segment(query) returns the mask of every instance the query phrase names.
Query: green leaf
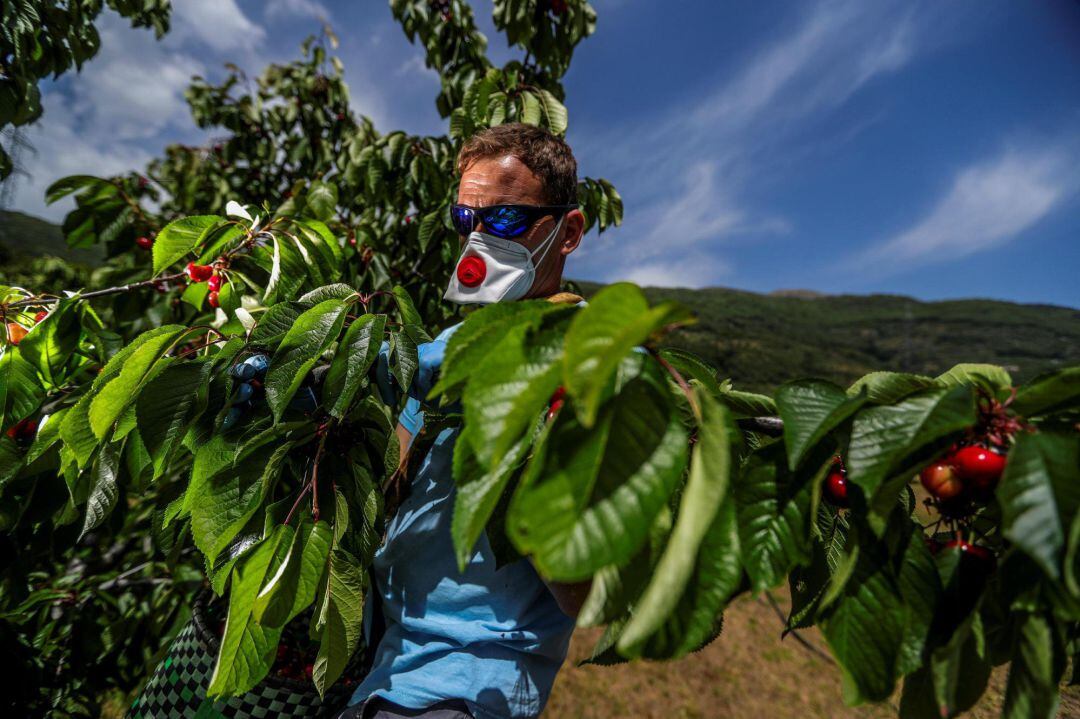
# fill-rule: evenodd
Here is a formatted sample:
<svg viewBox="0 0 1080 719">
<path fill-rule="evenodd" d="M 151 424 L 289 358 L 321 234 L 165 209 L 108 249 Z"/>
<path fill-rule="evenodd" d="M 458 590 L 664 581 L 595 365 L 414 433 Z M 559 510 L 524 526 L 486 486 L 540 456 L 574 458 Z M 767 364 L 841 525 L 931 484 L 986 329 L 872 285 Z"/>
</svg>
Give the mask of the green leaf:
<svg viewBox="0 0 1080 719">
<path fill-rule="evenodd" d="M 855 417 L 847 455 L 845 459 L 849 480 L 862 487 L 868 497 L 872 496 L 882 482 L 898 469 L 902 459 L 923 447 L 975 425 L 975 404 L 971 387 L 961 385 L 946 389 L 927 390 L 903 400 L 897 404 L 872 407 L 861 412 Z"/>
<path fill-rule="evenodd" d="M 721 387 L 720 398 L 737 419 L 752 417 L 775 416 L 779 413 L 773 399 L 765 395 L 737 390 L 727 387 L 725 382 Z"/>
<path fill-rule="evenodd" d="M 919 375 L 891 372 L 874 372 L 864 376 L 851 385 L 847 390 L 848 394 L 854 396 L 865 390 L 869 402 L 876 404 L 892 404 L 903 398 L 916 392 L 937 386 L 932 378 Z"/>
<path fill-rule="evenodd" d="M 33 366 L 22 357 L 18 348 L 9 346 L 0 356 L 0 426 L 9 426 L 28 416 L 37 409 L 44 396 L 44 390 L 39 383 Z"/>
<path fill-rule="evenodd" d="M 507 513 L 507 529 L 518 551 L 533 555 L 533 562 L 542 575 L 560 581 L 581 581 L 604 566 L 626 562 L 643 545 L 654 517 L 663 507 L 685 468 L 687 435 L 669 395 L 646 380 L 634 379 L 600 411 L 594 427 L 587 431 L 575 416 L 560 412 L 548 440 L 537 449 Z"/>
<path fill-rule="evenodd" d="M 455 494 L 451 530 L 451 534 L 460 571 L 464 572 L 478 540 L 503 495 L 514 472 L 521 464 L 532 444 L 532 435 L 521 436 L 515 446 L 503 456 L 499 464 L 486 472 L 476 460 L 473 450 L 473 441 L 466 435 L 473 432 L 473 425 L 466 424 L 454 446 L 453 474 L 457 488 Z"/>
<path fill-rule="evenodd" d="M 251 335 L 251 344 L 273 347 L 281 341 L 303 311 L 307 308 L 299 302 L 280 302 L 270 307 L 261 316 Z"/>
<path fill-rule="evenodd" d="M 678 658 L 703 648 L 719 634 L 722 626 L 722 611 L 726 604 L 743 586 L 744 574 L 739 557 L 740 550 L 735 502 L 729 497 L 722 504 L 714 521 L 702 541 L 693 574 L 675 609 L 661 627 L 646 641 L 641 650 L 641 656 L 654 659 Z"/>
<path fill-rule="evenodd" d="M 70 408 L 65 407 L 42 419 L 32 445 L 28 451 L 26 459 L 28 464 L 33 462 L 43 455 L 61 439 L 60 428 Z"/>
<path fill-rule="evenodd" d="M 904 608 L 895 580 L 887 569 L 888 558 L 884 557 L 875 543 L 861 547 L 853 578 L 847 582 L 844 593 L 834 604 L 830 613 L 821 623 L 822 631 L 843 672 L 843 689 L 845 702 L 852 705 L 864 700 L 884 701 L 894 690 L 897 662 L 904 636 Z"/>
<path fill-rule="evenodd" d="M 722 391 L 721 386 L 717 379 L 716 370 L 710 366 L 699 357 L 688 351 L 676 348 L 664 348 L 659 351 L 659 355 L 677 369 L 687 380 L 696 379 L 712 394 L 719 395 Z"/>
<path fill-rule="evenodd" d="M 795 565 L 808 563 L 810 559 L 811 503 L 814 482 L 812 474 L 790 472 L 782 443 L 775 443 L 752 454 L 733 483 L 738 512 L 739 536 L 744 565 L 755 591 L 764 590 L 781 584 Z"/>
<path fill-rule="evenodd" d="M 363 570 L 352 556 L 341 550 L 336 550 L 331 554 L 325 603 L 321 616 L 323 626 L 318 654 L 314 665 L 313 679 L 320 696 L 325 696 L 327 690 L 341 675 L 359 644 L 363 611 L 364 577 Z"/>
<path fill-rule="evenodd" d="M 19 351 L 26 360 L 37 368 L 49 383 L 56 385 L 62 381 L 61 371 L 71 356 L 78 344 L 80 332 L 80 319 L 78 309 L 81 300 L 74 298 L 60 300 L 55 309 L 33 327 L 19 345 Z"/>
<path fill-rule="evenodd" d="M 393 288 L 393 294 L 397 304 L 399 320 L 402 325 L 415 325 L 421 328 L 424 323 L 409 294 L 404 287 L 398 285 Z"/>
<path fill-rule="evenodd" d="M 79 536 L 80 540 L 89 532 L 101 525 L 113 510 L 118 498 L 117 481 L 120 457 L 119 448 L 111 443 L 105 443 L 93 467 L 90 492 L 87 502 L 86 513 L 82 529 Z"/>
<path fill-rule="evenodd" d="M 541 102 L 537 95 L 527 91 L 521 94 L 520 97 L 522 104 L 519 118 L 522 123 L 533 125 L 539 125 L 541 118 Z"/>
<path fill-rule="evenodd" d="M 153 257 L 153 271 L 156 275 L 197 248 L 220 224 L 227 221 L 219 216 L 192 216 L 178 219 L 165 226 L 155 238 L 152 251 Z"/>
<path fill-rule="evenodd" d="M 326 300 L 301 314 L 286 334 L 274 354 L 267 372 L 265 384 L 267 400 L 276 421 L 280 420 L 288 404 L 310 370 L 322 354 L 336 339 L 342 328 L 348 306 L 338 300 Z"/>
<path fill-rule="evenodd" d="M 1052 719 L 1057 713 L 1059 699 L 1057 686 L 1061 673 L 1055 662 L 1055 644 L 1054 629 L 1045 617 L 1028 615 L 1023 618 L 1011 663 L 1002 715 L 1003 719 Z"/>
<path fill-rule="evenodd" d="M 1080 400 L 1080 367 L 1069 367 L 1050 373 L 1041 375 L 1019 389 L 1011 408 L 1023 417 L 1034 417 L 1049 414 L 1057 410 L 1075 406 Z"/>
<path fill-rule="evenodd" d="M 99 442 L 90 426 L 89 419 L 89 409 L 94 395 L 89 393 L 82 396 L 79 400 L 70 410 L 64 418 L 60 426 L 60 433 L 65 446 L 74 454 L 77 464 L 80 469 L 86 466 Z"/>
<path fill-rule="evenodd" d="M 419 366 L 417 334 L 409 330 L 418 326 L 408 325 L 401 330 L 391 332 L 391 346 L 393 350 L 393 365 L 391 369 L 399 387 L 410 388 Z"/>
<path fill-rule="evenodd" d="M 358 294 L 357 291 L 347 284 L 340 283 L 336 283 L 316 288 L 299 297 L 295 304 L 304 305 L 303 309 L 307 309 L 323 301 L 335 299 L 343 301 Z"/>
<path fill-rule="evenodd" d="M 533 426 L 559 385 L 565 324 L 558 315 L 547 315 L 537 329 L 531 333 L 528 325 L 512 328 L 480 363 L 472 380 L 467 385 L 463 394 L 465 423 L 470 426 L 476 456 L 484 468 L 491 469 L 498 465 L 508 450 L 518 442 L 522 434 Z"/>
<path fill-rule="evenodd" d="M 252 613 L 256 622 L 265 627 L 282 628 L 289 618 L 289 614 L 295 601 L 302 562 L 303 542 L 306 534 L 302 531 L 296 531 L 289 525 L 276 525 L 268 540 L 275 543 L 273 559 L 268 567 L 263 585 L 261 586 L 252 606 Z"/>
<path fill-rule="evenodd" d="M 702 414 L 690 467 L 690 475 L 680 501 L 676 522 L 669 541 L 641 598 L 636 604 L 633 617 L 624 629 L 618 643 L 619 651 L 625 656 L 635 655 L 648 638 L 660 629 L 679 603 L 693 574 L 701 546 L 728 492 L 732 467 L 732 444 L 739 435 L 726 408 L 707 392 L 699 390 L 694 392 Z"/>
<path fill-rule="evenodd" d="M 1002 530 L 1005 537 L 1036 562 L 1050 578 L 1061 578 L 1061 562 L 1067 534 L 1080 506 L 1080 441 L 1077 437 L 1043 432 L 1034 433 L 1020 432 L 1010 451 L 1004 474 L 996 491 L 1002 514 Z"/>
<path fill-rule="evenodd" d="M 690 319 L 689 311 L 678 305 L 666 303 L 650 308 L 644 294 L 637 286 L 626 283 L 616 283 L 601 290 L 572 320 L 566 336 L 564 374 L 564 384 L 570 396 L 579 401 L 573 404 L 585 428 L 591 428 L 596 420 L 603 393 L 624 356 L 666 326 Z"/>
<path fill-rule="evenodd" d="M 319 220 L 328 221 L 335 216 L 338 199 L 338 193 L 336 185 L 322 181 L 315 180 L 311 183 L 306 196 L 307 208 L 311 215 Z"/>
<path fill-rule="evenodd" d="M 304 542 L 293 605 L 288 614 L 287 622 L 311 605 L 315 598 L 318 588 L 322 582 L 327 569 L 333 538 L 333 531 L 329 522 L 321 521 L 312 524 Z"/>
<path fill-rule="evenodd" d="M 973 707 L 982 695 L 990 677 L 992 668 L 979 614 L 974 612 L 954 633 L 948 644 L 935 650 L 931 658 L 933 693 L 936 704 L 935 716 L 955 717 Z"/>
<path fill-rule="evenodd" d="M 280 473 L 292 443 L 280 444 L 269 457 L 256 452 L 234 465 L 232 459 L 236 446 L 216 437 L 213 441 L 199 448 L 196 453 L 192 477 L 185 498 L 185 507 L 191 511 L 192 539 L 211 565 L 258 510 Z M 202 469 L 204 465 L 211 465 L 211 470 Z"/>
<path fill-rule="evenodd" d="M 985 364 L 964 363 L 956 365 L 936 378 L 935 382 L 943 386 L 952 386 L 963 384 L 983 388 L 993 395 L 997 395 L 1003 391 L 1007 393 L 1013 384 L 1012 378 L 1004 368 L 995 365 Z"/>
<path fill-rule="evenodd" d="M 854 414 L 867 401 L 863 393 L 850 398 L 842 388 L 829 382 L 818 380 L 802 380 L 782 385 L 776 392 L 776 402 L 783 425 L 784 437 L 788 455 L 789 467 L 795 469 L 826 435 Z"/>
<path fill-rule="evenodd" d="M 91 402 L 88 415 L 91 428 L 98 439 L 104 439 L 114 423 L 135 398 L 160 358 L 190 330 L 175 325 L 171 331 L 155 335 L 141 344 L 125 359 L 121 368 L 115 378 L 108 381 L 98 392 Z"/>
<path fill-rule="evenodd" d="M 272 535 L 252 549 L 233 569 L 228 614 L 215 666 L 206 692 L 209 697 L 237 695 L 245 693 L 261 681 L 269 671 L 275 657 L 275 650 L 281 634 L 281 629 L 260 626 L 254 619 L 252 611 L 256 598 L 279 547 Z M 287 528 L 278 524 L 277 531 L 284 532 Z"/>
<path fill-rule="evenodd" d="M 169 366 L 147 384 L 137 398 L 135 408 L 140 434 L 154 466 L 154 477 L 160 477 L 168 467 L 169 459 L 182 440 L 188 428 L 202 413 L 207 406 L 209 380 L 213 364 L 209 362 L 181 362 Z"/>
<path fill-rule="evenodd" d="M 565 106 L 547 89 L 540 89 L 540 96 L 547 121 L 548 126 L 554 134 L 559 135 L 565 132 L 568 125 L 568 112 Z"/>
<path fill-rule="evenodd" d="M 540 300 L 506 303 L 496 303 L 485 306 L 470 315 L 450 337 L 446 349 L 440 378 L 429 395 L 429 399 L 444 395 L 449 401 L 457 398 L 456 392 L 476 371 L 481 362 L 503 338 L 512 327 L 520 326 L 535 327 L 544 315 L 559 310 L 559 305 Z"/>
<path fill-rule="evenodd" d="M 332 416 L 340 418 L 344 417 L 364 379 L 377 358 L 387 319 L 386 315 L 365 314 L 352 322 L 341 341 L 325 378 L 322 393 L 323 405 Z"/>
</svg>

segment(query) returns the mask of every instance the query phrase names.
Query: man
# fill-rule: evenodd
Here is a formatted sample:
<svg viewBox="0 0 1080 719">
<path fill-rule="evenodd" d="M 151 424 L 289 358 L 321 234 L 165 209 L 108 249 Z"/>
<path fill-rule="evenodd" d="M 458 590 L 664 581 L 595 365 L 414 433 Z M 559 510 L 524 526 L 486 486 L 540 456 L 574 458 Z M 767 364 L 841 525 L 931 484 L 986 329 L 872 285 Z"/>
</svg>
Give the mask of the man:
<svg viewBox="0 0 1080 719">
<path fill-rule="evenodd" d="M 540 714 L 565 655 L 575 619 L 589 586 L 544 582 L 526 558 L 498 569 L 487 536 L 482 536 L 464 573 L 458 571 L 450 534 L 454 495 L 452 458 L 457 429 L 441 431 L 411 482 L 409 493 L 389 522 L 385 542 L 376 555 L 372 571 L 385 631 L 377 646 L 372 670 L 353 695 L 353 705 L 341 717 L 391 719 L 402 716 L 447 719 L 462 717 L 522 719 Z M 576 162 L 567 143 L 538 127 L 509 123 L 477 134 L 464 145 L 458 158 L 459 192 L 451 216 L 464 248 L 445 296 L 450 301 L 479 304 L 535 298 L 580 302 L 577 296 L 558 294 L 566 257 L 580 245 L 585 219 L 576 206 Z M 421 400 L 431 388 L 453 326 L 420 348 L 420 369 L 397 428 L 403 463 L 410 443 L 423 426 Z"/>
</svg>

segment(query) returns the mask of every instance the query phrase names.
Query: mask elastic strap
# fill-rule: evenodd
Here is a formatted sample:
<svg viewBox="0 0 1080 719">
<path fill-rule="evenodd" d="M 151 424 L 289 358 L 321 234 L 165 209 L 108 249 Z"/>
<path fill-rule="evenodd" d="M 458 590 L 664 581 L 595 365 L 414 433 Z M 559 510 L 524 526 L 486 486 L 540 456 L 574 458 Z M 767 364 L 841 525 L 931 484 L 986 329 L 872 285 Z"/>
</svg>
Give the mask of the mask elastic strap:
<svg viewBox="0 0 1080 719">
<path fill-rule="evenodd" d="M 559 219 L 555 227 L 545 240 L 530 256 L 533 262 L 534 266 L 544 259 L 548 250 L 552 244 L 554 239 L 561 229 L 565 217 L 564 213 Z M 536 253 L 542 253 L 538 261 L 536 258 Z"/>
</svg>

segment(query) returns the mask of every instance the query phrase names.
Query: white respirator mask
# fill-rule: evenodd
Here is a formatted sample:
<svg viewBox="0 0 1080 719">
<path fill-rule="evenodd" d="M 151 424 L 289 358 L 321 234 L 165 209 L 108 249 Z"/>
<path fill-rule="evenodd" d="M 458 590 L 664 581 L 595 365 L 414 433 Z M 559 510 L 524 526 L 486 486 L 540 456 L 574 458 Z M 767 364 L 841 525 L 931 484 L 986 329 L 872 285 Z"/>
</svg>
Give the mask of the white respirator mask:
<svg viewBox="0 0 1080 719">
<path fill-rule="evenodd" d="M 533 252 L 518 242 L 475 231 L 469 235 L 443 299 L 460 304 L 488 304 L 519 299 L 526 295 L 533 285 L 537 266 L 544 258 L 563 226 L 564 214 L 545 240 Z"/>
</svg>

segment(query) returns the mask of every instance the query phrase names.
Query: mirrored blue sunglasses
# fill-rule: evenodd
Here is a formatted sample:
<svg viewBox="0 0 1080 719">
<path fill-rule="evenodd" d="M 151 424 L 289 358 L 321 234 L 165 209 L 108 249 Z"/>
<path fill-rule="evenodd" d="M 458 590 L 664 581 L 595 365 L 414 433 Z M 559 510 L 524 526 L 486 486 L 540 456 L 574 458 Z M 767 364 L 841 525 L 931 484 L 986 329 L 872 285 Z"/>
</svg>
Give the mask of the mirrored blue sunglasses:
<svg viewBox="0 0 1080 719">
<path fill-rule="evenodd" d="M 463 236 L 469 235 L 482 223 L 484 231 L 498 238 L 507 239 L 521 235 L 538 220 L 549 215 L 557 218 L 578 206 L 577 204 L 561 205 L 538 205 L 504 204 L 476 208 L 460 204 L 453 204 L 450 209 L 451 221 L 457 232 Z"/>
</svg>

